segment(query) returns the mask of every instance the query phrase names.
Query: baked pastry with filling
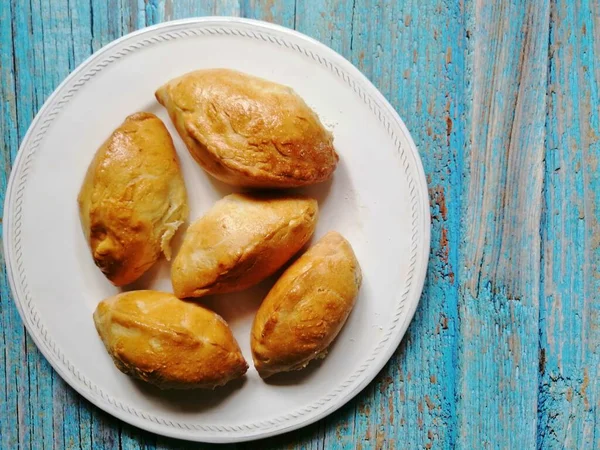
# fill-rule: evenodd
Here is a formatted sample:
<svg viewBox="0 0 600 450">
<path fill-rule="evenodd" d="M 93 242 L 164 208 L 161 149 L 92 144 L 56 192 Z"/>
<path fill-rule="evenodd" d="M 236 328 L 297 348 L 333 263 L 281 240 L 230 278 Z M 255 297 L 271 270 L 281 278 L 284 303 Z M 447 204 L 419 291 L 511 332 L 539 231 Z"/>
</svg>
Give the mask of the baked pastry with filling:
<svg viewBox="0 0 600 450">
<path fill-rule="evenodd" d="M 180 135 L 194 158 L 209 174 L 226 183 L 237 186 L 259 188 L 285 188 L 309 185 L 327 180 L 336 168 L 338 156 L 334 148 L 332 134 L 324 128 L 315 112 L 289 87 L 230 69 L 210 69 L 191 72 L 168 82 L 156 91 L 156 98 L 167 110 Z"/>
<path fill-rule="evenodd" d="M 79 212 L 83 230 L 90 247 L 94 261 L 108 279 L 116 286 L 126 285 L 136 280 L 156 262 L 162 253 L 170 260 L 170 241 L 180 225 L 187 219 L 188 211 L 186 191 L 172 139 L 162 121 L 153 114 L 141 112 L 129 116 L 111 135 L 98 150 L 88 169 L 78 197 Z"/>
<path fill-rule="evenodd" d="M 248 367 L 228 325 L 219 315 L 195 303 L 181 301 L 170 293 L 145 290 L 127 292 L 108 298 L 99 304 L 93 316 L 97 331 L 117 368 L 126 374 L 165 389 L 215 388 L 243 375 Z"/>
<path fill-rule="evenodd" d="M 302 369 L 313 359 L 326 357 L 327 349 L 343 327 L 354 305 L 362 280 L 361 269 L 350 244 L 338 232 L 329 232 L 287 269 L 269 292 L 256 314 L 251 333 L 251 346 L 255 366 L 261 377 L 266 378 L 276 373 Z"/>
<path fill-rule="evenodd" d="M 180 298 L 197 297 L 213 294 L 240 291 L 258 283 L 272 274 L 301 249 L 313 234 L 317 220 L 318 208 L 317 201 L 309 197 L 293 196 L 231 194 L 218 201 L 206 214 L 191 225 L 186 232 L 182 245 L 172 265 L 171 278 L 175 295 Z"/>
</svg>

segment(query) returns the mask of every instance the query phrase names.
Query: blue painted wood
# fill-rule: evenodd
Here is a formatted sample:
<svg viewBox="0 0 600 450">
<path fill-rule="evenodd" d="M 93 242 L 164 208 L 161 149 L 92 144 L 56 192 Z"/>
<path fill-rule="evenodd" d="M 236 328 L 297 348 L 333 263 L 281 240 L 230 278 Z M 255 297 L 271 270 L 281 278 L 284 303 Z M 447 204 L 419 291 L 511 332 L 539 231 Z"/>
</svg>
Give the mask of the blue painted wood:
<svg viewBox="0 0 600 450">
<path fill-rule="evenodd" d="M 540 362 L 538 444 L 545 448 L 600 448 L 600 383 L 600 281 L 598 274 L 600 259 L 600 241 L 598 237 L 598 219 L 600 215 L 600 173 L 597 166 L 600 153 L 600 65 L 598 61 L 600 22 L 600 5 L 596 2 L 575 2 L 561 1 L 552 5 L 548 81 L 547 129 L 545 171 L 546 178 L 545 207 L 541 230 L 544 244 L 540 306 Z"/>
<path fill-rule="evenodd" d="M 224 446 L 231 449 L 278 448 L 312 449 L 399 448 L 600 448 L 600 286 L 599 267 L 600 149 L 600 4 L 594 0 L 497 0 L 486 2 L 475 0 L 291 0 L 277 1 L 239 0 L 8 0 L 0 2 L 0 199 L 4 198 L 8 174 L 21 139 L 42 103 L 64 77 L 94 51 L 130 31 L 171 19 L 208 15 L 239 15 L 283 24 L 325 42 L 357 65 L 380 89 L 405 120 L 421 153 L 430 189 L 432 220 L 432 246 L 428 276 L 420 307 L 401 346 L 373 383 L 341 410 L 318 423 L 286 435 L 252 443 Z M 206 448 L 144 432 L 114 419 L 83 400 L 54 373 L 27 335 L 11 300 L 0 252 L 0 316 L 2 347 L 0 366 L 0 448 L 145 449 Z"/>
<path fill-rule="evenodd" d="M 0 262 L 2 269 L 0 273 L 0 333 L 2 341 L 2 350 L 0 354 L 0 384 L 4 387 L 0 391 L 0 448 L 16 448 L 19 442 L 19 421 L 17 411 L 19 399 L 17 394 L 19 387 L 18 368 L 22 359 L 24 331 L 16 310 L 12 303 L 4 263 L 4 255 L 0 249 Z M 2 142 L 0 164 L 0 199 L 4 196 L 9 171 L 19 142 L 16 105 L 16 80 L 13 44 L 15 35 L 13 26 L 0 26 L 0 100 L 0 138 Z M 2 3 L 0 7 L 0 24 L 8 24 L 12 22 L 13 10 L 11 3 Z"/>
<path fill-rule="evenodd" d="M 457 375 L 457 442 L 463 448 L 478 446 L 494 448 L 501 442 L 508 448 L 534 448 L 536 444 L 536 424 L 537 408 L 541 239 L 539 231 L 542 206 L 546 86 L 549 25 L 549 1 L 512 1 L 493 4 L 475 2 L 473 6 L 473 22 L 469 26 L 473 39 L 469 46 L 469 84 L 467 88 L 469 142 L 465 147 L 461 205 L 462 216 L 459 279 L 459 331 Z"/>
</svg>

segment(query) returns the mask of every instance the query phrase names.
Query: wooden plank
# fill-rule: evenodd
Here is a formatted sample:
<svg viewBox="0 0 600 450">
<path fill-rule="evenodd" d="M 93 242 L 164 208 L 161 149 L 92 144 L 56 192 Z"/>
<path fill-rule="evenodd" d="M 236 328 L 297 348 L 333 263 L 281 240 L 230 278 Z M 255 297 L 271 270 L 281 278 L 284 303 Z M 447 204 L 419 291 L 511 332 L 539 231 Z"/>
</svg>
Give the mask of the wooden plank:
<svg viewBox="0 0 600 450">
<path fill-rule="evenodd" d="M 16 448 L 20 441 L 19 407 L 24 407 L 17 394 L 21 381 L 27 378 L 21 376 L 20 368 L 24 363 L 24 329 L 10 295 L 5 267 L 3 248 L 0 251 L 0 325 L 0 333 L 2 349 L 0 355 L 0 407 L 0 448 Z M 12 25 L 0 27 L 0 106 L 0 137 L 2 144 L 0 148 L 0 204 L 3 204 L 9 172 L 15 155 L 18 142 L 17 125 L 16 85 L 15 68 L 13 6 L 10 2 L 0 2 L 0 23 Z"/>
<path fill-rule="evenodd" d="M 31 18 L 33 47 L 36 58 L 36 72 L 33 80 L 35 93 L 34 111 L 38 110 L 55 88 L 75 67 L 74 39 L 72 37 L 70 19 L 70 6 L 66 0 L 53 2 L 46 0 L 32 4 Z M 78 424 L 75 420 L 78 402 L 77 398 L 71 393 L 63 381 L 49 366 L 47 362 L 39 353 L 32 342 L 28 339 L 30 362 L 30 391 L 38 393 L 39 399 L 31 404 L 38 413 L 33 416 L 40 418 L 43 429 L 43 441 L 47 446 L 51 443 L 57 448 L 73 447 L 77 442 L 79 435 L 73 432 L 73 428 L 77 428 Z M 38 436 L 32 442 L 39 442 Z M 34 431 L 37 426 L 34 421 Z"/>
<path fill-rule="evenodd" d="M 25 332 L 10 295 L 2 296 L 7 301 L 2 305 L 8 321 L 4 323 L 7 337 L 5 342 L 7 359 L 6 365 L 7 385 L 13 388 L 7 393 L 12 407 L 11 413 L 16 419 L 17 428 L 8 432 L 10 440 L 23 448 L 27 448 L 35 442 L 52 443 L 52 395 L 51 388 L 52 372 L 45 360 L 39 356 L 39 352 Z M 22 139 L 32 119 L 37 106 L 42 101 L 43 95 L 36 85 L 36 81 L 43 72 L 43 61 L 34 61 L 33 54 L 41 53 L 39 47 L 33 47 L 29 34 L 42 33 L 38 23 L 29 20 L 35 10 L 39 10 L 39 4 L 32 5 L 27 2 L 13 2 L 10 8 L 12 12 L 10 21 L 12 28 L 12 64 L 15 92 L 13 99 L 17 117 L 16 129 L 18 142 Z M 11 156 L 11 162 L 16 152 L 17 144 L 6 150 Z M 5 279 L 3 285 L 8 295 L 8 289 Z"/>
<path fill-rule="evenodd" d="M 294 29 L 295 27 L 296 7 L 297 3 L 302 3 L 295 0 L 270 1 L 254 0 L 244 0 L 240 2 L 240 16 L 253 19 L 265 21 L 278 24 L 286 27 Z"/>
<path fill-rule="evenodd" d="M 540 374 L 538 448 L 556 449 L 569 448 L 600 449 L 600 438 L 598 416 L 600 408 L 600 280 L 597 275 L 600 258 L 599 222 L 600 210 L 600 174 L 598 170 L 600 151 L 600 63 L 600 6 L 597 1 L 552 1 L 551 8 L 551 21 L 546 152 L 546 183 L 545 202 L 547 207 L 542 221 L 543 251 L 543 278 L 540 311 Z"/>
<path fill-rule="evenodd" d="M 457 306 L 457 282 L 454 275 L 457 265 L 462 146 L 464 142 L 464 119 L 462 109 L 464 98 L 463 75 L 466 40 L 464 29 L 464 12 L 458 2 L 430 2 L 410 1 L 400 2 L 358 1 L 354 4 L 351 39 L 343 53 L 368 76 L 389 100 L 405 121 L 419 149 L 429 183 L 432 206 L 432 245 L 429 270 L 424 293 L 413 322 L 401 346 L 371 386 L 359 395 L 352 429 L 343 422 L 343 433 L 333 429 L 328 430 L 326 445 L 334 445 L 341 434 L 347 448 L 357 445 L 366 448 L 453 448 L 455 440 L 454 431 L 454 371 L 456 350 Z"/>
<path fill-rule="evenodd" d="M 460 320 L 457 377 L 457 442 L 461 448 L 535 448 L 536 442 L 538 346 L 538 309 L 540 289 L 540 222 L 542 203 L 547 48 L 549 29 L 549 1 L 474 2 L 467 29 L 470 45 L 466 79 L 470 103 L 467 129 L 469 133 L 466 149 L 463 188 L 459 278 L 460 286 L 459 316 Z"/>
<path fill-rule="evenodd" d="M 66 448 L 70 449 L 91 448 L 91 436 L 89 432 L 91 425 L 91 411 L 95 408 L 81 397 L 64 382 L 58 375 L 53 373 L 53 384 L 54 409 L 53 413 L 54 433 L 53 439 L 55 448 Z M 92 31 L 91 24 L 93 19 L 90 2 L 86 0 L 69 1 L 61 3 L 61 17 L 58 25 L 69 31 L 67 35 L 61 37 L 70 44 L 67 49 L 62 48 L 61 58 L 68 57 L 68 71 L 72 71 L 90 55 L 92 48 Z M 53 8 L 57 9 L 59 3 L 52 3 Z M 60 83 L 63 78 L 58 78 L 54 83 Z M 64 72 L 60 74 L 65 76 Z"/>
<path fill-rule="evenodd" d="M 339 2 L 327 0 L 311 1 L 298 1 L 294 5 L 294 28 L 322 42 L 329 43 L 336 42 L 331 47 L 343 54 L 348 55 L 351 32 L 352 14 L 352 2 Z M 297 449 L 316 450 L 324 449 L 327 430 L 337 429 L 350 431 L 354 418 L 354 405 L 349 406 L 343 409 L 341 421 L 344 425 L 338 426 L 339 416 L 330 417 L 310 427 L 273 439 L 270 443 L 269 448 L 280 448 L 284 446 Z M 269 18 L 267 12 L 254 16 L 260 18 Z M 339 446 L 346 441 L 340 432 Z M 284 16 L 289 22 L 289 13 Z M 292 9 L 292 5 L 288 3 L 288 10 Z"/>
<path fill-rule="evenodd" d="M 157 9 L 162 11 L 161 20 L 181 19 L 193 17 L 218 15 L 229 16 L 240 16 L 240 5 L 238 1 L 234 0 L 209 0 L 200 2 L 192 0 L 183 0 L 179 1 L 171 0 L 164 2 L 158 2 Z"/>
</svg>

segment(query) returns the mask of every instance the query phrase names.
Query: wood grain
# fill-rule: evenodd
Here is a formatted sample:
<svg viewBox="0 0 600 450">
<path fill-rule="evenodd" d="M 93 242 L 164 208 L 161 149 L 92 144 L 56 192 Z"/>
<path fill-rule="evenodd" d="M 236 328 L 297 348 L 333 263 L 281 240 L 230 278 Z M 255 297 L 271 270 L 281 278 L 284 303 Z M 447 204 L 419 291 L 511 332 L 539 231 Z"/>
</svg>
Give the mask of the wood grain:
<svg viewBox="0 0 600 450">
<path fill-rule="evenodd" d="M 536 427 L 538 356 L 538 328 L 540 276 L 540 221 L 542 205 L 547 50 L 549 26 L 549 2 L 476 2 L 473 8 L 472 52 L 470 72 L 468 129 L 470 136 L 465 155 L 466 172 L 463 181 L 460 266 L 459 337 L 457 387 L 458 442 L 463 449 L 473 447 L 494 448 L 501 442 L 508 448 L 533 448 L 536 444 Z"/>
<path fill-rule="evenodd" d="M 458 289 L 454 272 L 457 265 L 457 240 L 459 228 L 460 159 L 464 142 L 464 121 L 462 109 L 464 98 L 463 76 L 465 41 L 463 18 L 464 11 L 457 2 L 373 2 L 355 2 L 350 55 L 350 60 L 369 76 L 403 117 L 420 151 L 428 180 L 432 205 L 432 227 L 430 268 L 420 306 L 400 348 L 369 390 L 358 398 L 354 431 L 348 434 L 348 440 L 364 448 L 453 448 L 455 441 L 455 369 Z M 453 40 L 443 39 L 445 34 L 455 36 Z"/>
<path fill-rule="evenodd" d="M 598 413 L 600 409 L 600 282 L 598 271 L 600 260 L 600 245 L 598 221 L 600 210 L 600 173 L 597 166 L 600 153 L 600 65 L 598 61 L 600 46 L 600 3 L 585 1 L 559 1 L 551 5 L 551 31 L 549 40 L 547 129 L 545 171 L 546 178 L 545 205 L 541 229 L 543 243 L 540 312 L 539 447 L 548 448 L 600 448 L 600 425 Z"/>
<path fill-rule="evenodd" d="M 359 67 L 376 85 L 403 117 L 420 151 L 429 183 L 432 218 L 432 247 L 425 289 L 416 316 L 397 352 L 371 385 L 338 412 L 305 429 L 259 442 L 225 446 L 232 449 L 277 448 L 312 449 L 491 448 L 600 449 L 600 230 L 598 222 L 600 215 L 600 5 L 597 0 L 312 0 L 207 0 L 8 0 L 0 2 L 0 125 L 1 140 L 0 199 L 4 199 L 8 175 L 19 144 L 39 108 L 64 77 L 93 52 L 126 33 L 167 20 L 206 15 L 235 15 L 265 20 L 296 29 L 326 43 Z M 0 364 L 0 448 L 141 449 L 210 448 L 153 435 L 117 421 L 82 399 L 55 374 L 27 335 L 11 299 L 3 259 L 0 252 L 0 315 L 2 346 Z"/>
</svg>

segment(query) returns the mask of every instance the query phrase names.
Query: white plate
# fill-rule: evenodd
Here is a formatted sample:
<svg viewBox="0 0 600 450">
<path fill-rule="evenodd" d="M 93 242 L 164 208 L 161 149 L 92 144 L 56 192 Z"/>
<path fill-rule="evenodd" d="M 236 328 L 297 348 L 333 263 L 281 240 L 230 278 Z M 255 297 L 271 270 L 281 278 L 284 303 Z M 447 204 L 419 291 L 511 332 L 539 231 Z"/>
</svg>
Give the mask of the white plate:
<svg viewBox="0 0 600 450">
<path fill-rule="evenodd" d="M 33 122 L 21 146 L 10 178 L 4 212 L 4 246 L 10 282 L 19 312 L 33 340 L 58 373 L 83 396 L 107 412 L 138 427 L 172 437 L 209 442 L 234 442 L 264 437 L 295 429 L 324 417 L 347 402 L 372 380 L 396 349 L 416 309 L 422 288 L 428 260 L 430 222 L 426 181 L 415 145 L 400 118 L 376 88 L 352 65 L 329 48 L 301 34 L 272 24 L 234 18 L 203 18 L 161 24 L 128 35 L 98 51 L 69 76 L 50 97 Z M 75 200 L 87 167 L 98 147 L 128 114 L 142 110 L 154 112 L 165 121 L 174 139 L 183 168 L 193 220 L 231 189 L 211 179 L 194 163 L 163 110 L 154 99 L 154 89 L 171 78 L 191 70 L 227 66 L 292 86 L 333 130 L 340 161 L 332 182 L 305 190 L 319 197 L 321 212 L 315 238 L 334 228 L 352 243 L 364 272 L 364 281 L 356 307 L 325 360 L 299 372 L 263 382 L 251 366 L 245 379 L 212 392 L 163 393 L 130 379 L 115 368 L 96 333 L 91 314 L 100 300 L 117 292 L 94 265 L 80 228 Z M 255 310 L 270 286 L 271 280 L 243 294 L 215 297 L 206 302 L 229 321 L 247 359 L 250 363 L 249 332 Z M 168 265 L 164 261 L 137 285 L 169 291 Z"/>
</svg>

